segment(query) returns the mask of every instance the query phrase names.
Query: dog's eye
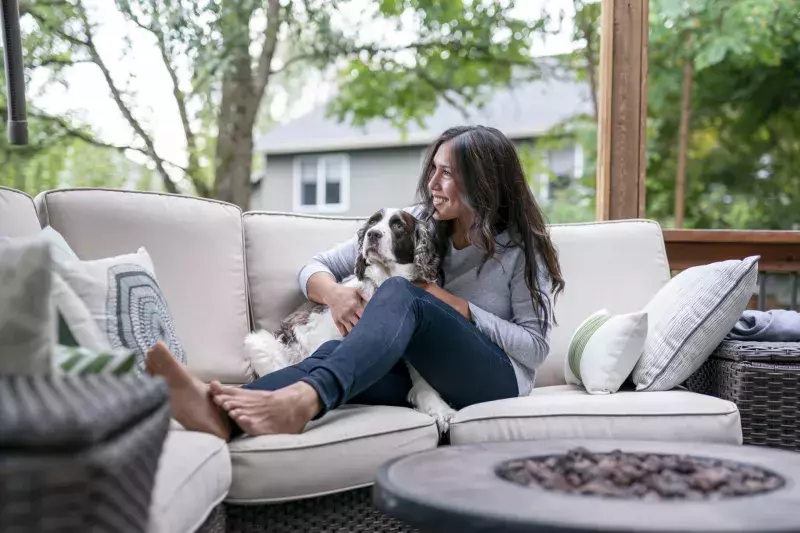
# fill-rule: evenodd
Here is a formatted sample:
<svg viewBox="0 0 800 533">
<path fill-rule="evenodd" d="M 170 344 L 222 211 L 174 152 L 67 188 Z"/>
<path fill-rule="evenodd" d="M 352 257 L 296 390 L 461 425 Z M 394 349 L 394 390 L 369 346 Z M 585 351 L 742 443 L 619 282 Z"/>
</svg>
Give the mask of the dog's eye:
<svg viewBox="0 0 800 533">
<path fill-rule="evenodd" d="M 399 231 L 402 231 L 404 228 L 403 224 L 399 221 L 396 221 L 392 223 L 392 228 Z"/>
</svg>

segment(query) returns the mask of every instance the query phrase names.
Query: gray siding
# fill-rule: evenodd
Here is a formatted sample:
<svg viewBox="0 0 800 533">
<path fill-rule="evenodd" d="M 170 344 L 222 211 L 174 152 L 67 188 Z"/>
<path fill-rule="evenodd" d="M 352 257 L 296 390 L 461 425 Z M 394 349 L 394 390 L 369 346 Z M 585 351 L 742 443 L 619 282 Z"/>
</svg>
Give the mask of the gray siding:
<svg viewBox="0 0 800 533">
<path fill-rule="evenodd" d="M 349 153 L 350 181 L 349 210 L 334 214 L 350 216 L 368 216 L 381 207 L 403 207 L 414 203 L 416 186 L 420 175 L 424 146 L 355 150 Z M 267 158 L 265 176 L 253 192 L 250 209 L 289 212 L 293 211 L 293 191 L 294 155 L 272 155 Z M 573 146 L 550 154 L 548 165 L 557 176 L 571 177 L 575 169 L 575 156 Z M 518 141 L 514 143 L 519 148 L 527 143 Z M 542 191 L 545 202 L 550 193 Z M 309 155 L 326 155 L 325 151 Z"/>
<path fill-rule="evenodd" d="M 381 207 L 402 207 L 413 203 L 415 196 L 415 190 L 420 173 L 423 147 L 402 147 L 386 149 L 357 151 L 349 153 L 350 177 L 350 187 L 349 210 L 340 214 L 350 216 L 367 216 Z M 293 211 L 293 176 L 295 155 L 277 155 L 267 157 L 265 176 L 253 193 L 251 210 Z"/>
</svg>

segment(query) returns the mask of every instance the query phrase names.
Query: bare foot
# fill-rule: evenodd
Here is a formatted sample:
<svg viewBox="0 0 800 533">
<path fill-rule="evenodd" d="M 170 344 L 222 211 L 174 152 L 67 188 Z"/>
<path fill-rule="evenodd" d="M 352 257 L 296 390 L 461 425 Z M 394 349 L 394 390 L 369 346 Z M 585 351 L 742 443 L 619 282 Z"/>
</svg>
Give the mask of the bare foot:
<svg viewBox="0 0 800 533">
<path fill-rule="evenodd" d="M 209 433 L 217 436 L 225 440 L 229 440 L 231 431 L 229 422 L 223 413 L 215 404 L 209 392 L 209 387 L 199 379 L 192 376 L 184 366 L 176 360 L 169 350 L 162 342 L 158 342 L 155 346 L 148 351 L 145 362 L 145 369 L 149 374 L 164 377 L 170 391 L 172 416 L 187 430 Z"/>
<path fill-rule="evenodd" d="M 306 425 L 320 411 L 320 402 L 317 392 L 307 383 L 299 382 L 275 391 L 253 390 L 235 387 L 224 387 L 217 381 L 211 383 L 210 388 L 215 403 L 227 412 L 230 417 L 248 434 L 253 436 L 273 434 L 300 434 Z"/>
</svg>

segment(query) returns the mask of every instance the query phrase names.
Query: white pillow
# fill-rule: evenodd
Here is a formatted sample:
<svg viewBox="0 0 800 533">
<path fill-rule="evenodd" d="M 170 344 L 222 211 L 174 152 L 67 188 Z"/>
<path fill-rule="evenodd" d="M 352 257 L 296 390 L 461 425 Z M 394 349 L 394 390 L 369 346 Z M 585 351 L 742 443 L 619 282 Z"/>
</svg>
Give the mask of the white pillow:
<svg viewBox="0 0 800 533">
<path fill-rule="evenodd" d="M 669 281 L 651 300 L 644 309 L 649 315 L 649 331 L 643 354 L 635 366 L 632 377 L 638 391 L 670 390 L 680 385 L 702 365 L 740 318 L 755 290 L 758 272 L 758 255 L 740 260 L 728 260 L 690 268 L 681 272 Z"/>
<path fill-rule="evenodd" d="M 163 341 L 181 363 L 186 365 L 186 356 L 174 327 L 172 316 L 156 279 L 152 261 L 145 248 L 140 248 L 136 253 L 89 261 L 57 261 L 54 268 L 84 303 L 96 325 L 106 337 L 111 348 L 126 348 L 137 354 L 138 371 L 144 370 L 144 354 L 159 340 Z"/>
<path fill-rule="evenodd" d="M 575 331 L 570 342 L 564 369 L 566 383 L 581 385 L 591 394 L 608 394 L 617 392 L 629 375 L 642 354 L 648 330 L 648 316 L 646 312 L 637 312 L 612 316 L 604 309 L 593 314 L 581 323 Z"/>
</svg>

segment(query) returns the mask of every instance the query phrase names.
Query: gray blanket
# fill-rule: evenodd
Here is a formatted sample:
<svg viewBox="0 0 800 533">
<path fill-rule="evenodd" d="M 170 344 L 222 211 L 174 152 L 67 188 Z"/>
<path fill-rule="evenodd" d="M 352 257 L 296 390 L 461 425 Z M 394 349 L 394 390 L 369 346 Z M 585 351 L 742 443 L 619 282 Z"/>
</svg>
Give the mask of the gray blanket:
<svg viewBox="0 0 800 533">
<path fill-rule="evenodd" d="M 758 311 L 746 310 L 725 338 L 729 340 L 774 342 L 793 342 L 800 341 L 800 313 L 795 311 L 781 310 Z"/>
</svg>

